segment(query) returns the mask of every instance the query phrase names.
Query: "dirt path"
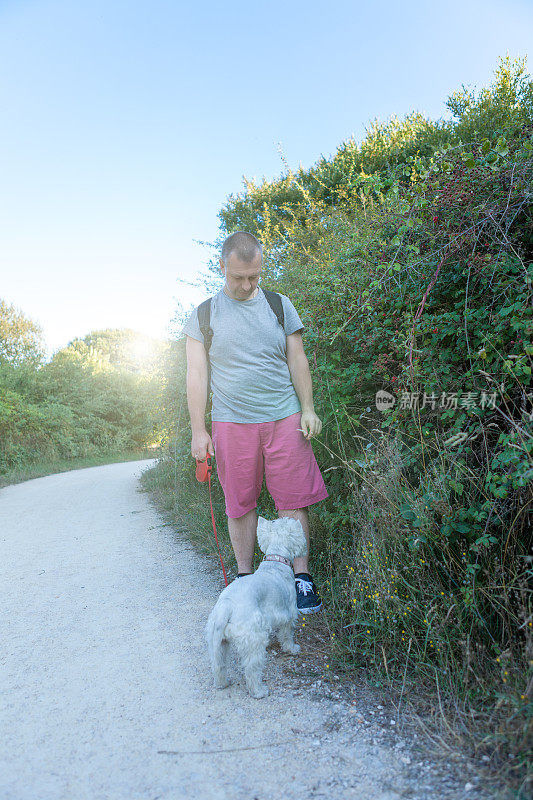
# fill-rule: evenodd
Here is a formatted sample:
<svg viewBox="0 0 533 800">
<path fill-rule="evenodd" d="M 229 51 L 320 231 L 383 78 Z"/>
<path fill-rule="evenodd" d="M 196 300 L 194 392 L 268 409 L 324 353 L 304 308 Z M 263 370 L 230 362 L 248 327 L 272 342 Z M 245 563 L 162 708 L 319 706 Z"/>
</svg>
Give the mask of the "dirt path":
<svg viewBox="0 0 533 800">
<path fill-rule="evenodd" d="M 272 695 L 261 702 L 247 697 L 240 679 L 224 692 L 212 689 L 203 636 L 204 623 L 221 587 L 219 577 L 163 521 L 138 487 L 138 475 L 153 463 L 144 460 L 61 473 L 0 489 L 0 584 L 3 588 L 1 630 L 0 800 L 209 800 L 268 800 L 312 798 L 375 800 L 482 797 L 476 790 L 453 787 L 433 773 L 429 761 L 416 762 L 410 742 L 380 743 L 371 709 L 331 700 L 317 687 L 310 692 L 286 675 L 281 663 L 292 663 L 294 657 L 269 655 L 267 677 Z"/>
</svg>

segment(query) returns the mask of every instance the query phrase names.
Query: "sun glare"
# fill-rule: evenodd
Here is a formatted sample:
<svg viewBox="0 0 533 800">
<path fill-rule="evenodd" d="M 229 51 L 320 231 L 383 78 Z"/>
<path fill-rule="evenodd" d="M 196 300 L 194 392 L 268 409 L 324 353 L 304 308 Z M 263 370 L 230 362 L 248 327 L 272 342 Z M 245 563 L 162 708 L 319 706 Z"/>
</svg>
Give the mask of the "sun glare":
<svg viewBox="0 0 533 800">
<path fill-rule="evenodd" d="M 131 342 L 128 349 L 129 349 L 132 359 L 140 365 L 144 365 L 148 363 L 153 359 L 155 352 L 154 344 L 150 341 L 142 338 L 137 338 Z"/>
</svg>

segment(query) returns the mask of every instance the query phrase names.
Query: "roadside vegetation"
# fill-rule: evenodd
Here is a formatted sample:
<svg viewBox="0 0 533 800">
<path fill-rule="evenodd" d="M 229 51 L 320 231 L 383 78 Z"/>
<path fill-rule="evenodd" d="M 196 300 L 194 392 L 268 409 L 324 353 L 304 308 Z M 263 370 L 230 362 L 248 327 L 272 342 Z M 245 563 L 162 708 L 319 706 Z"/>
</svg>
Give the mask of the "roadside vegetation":
<svg viewBox="0 0 533 800">
<path fill-rule="evenodd" d="M 58 351 L 46 363 L 41 329 L 17 309 L 0 299 L 0 485 L 82 466 L 146 457 L 158 443 L 161 434 L 164 410 L 161 405 L 160 393 L 168 344 L 148 339 L 128 330 L 96 331 Z"/>
<path fill-rule="evenodd" d="M 501 61 L 490 86 L 477 93 L 462 89 L 447 100 L 451 120 L 432 121 L 418 114 L 371 124 L 362 143 L 343 142 L 333 157 L 258 185 L 246 180 L 243 193 L 230 197 L 221 212 L 221 240 L 235 230 L 251 230 L 264 244 L 263 286 L 289 295 L 305 323 L 304 341 L 314 376 L 316 408 L 325 425 L 314 447 L 331 496 L 312 510 L 314 533 L 312 570 L 323 594 L 331 652 L 328 663 L 348 675 L 363 668 L 371 681 L 388 689 L 402 708 L 425 699 L 433 715 L 432 731 L 451 747 L 465 748 L 506 780 L 513 797 L 530 797 L 533 692 L 532 541 L 532 418 L 533 84 L 523 62 Z M 142 478 L 158 490 L 173 518 L 192 521 L 207 550 L 214 551 L 205 488 L 195 485 L 186 404 L 183 341 L 172 344 L 165 381 L 165 453 L 156 470 Z M 226 531 L 220 488 L 215 485 L 215 504 L 220 530 Z M 209 291 L 219 288 L 215 258 L 204 284 Z M 275 512 L 263 494 L 259 512 L 271 515 Z M 231 550 L 225 537 L 224 557 L 231 566 Z"/>
<path fill-rule="evenodd" d="M 34 461 L 13 470 L 0 475 L 0 488 L 33 479 L 53 474 L 107 464 L 155 458 L 160 454 L 157 447 L 150 446 L 146 448 L 134 450 L 128 450 L 121 452 L 103 454 L 99 456 L 87 457 Z"/>
</svg>

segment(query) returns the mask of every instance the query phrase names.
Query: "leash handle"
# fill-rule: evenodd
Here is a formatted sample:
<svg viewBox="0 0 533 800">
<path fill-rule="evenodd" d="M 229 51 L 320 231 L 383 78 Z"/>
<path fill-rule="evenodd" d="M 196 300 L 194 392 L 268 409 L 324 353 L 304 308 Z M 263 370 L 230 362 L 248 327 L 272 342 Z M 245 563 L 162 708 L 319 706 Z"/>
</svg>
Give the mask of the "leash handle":
<svg viewBox="0 0 533 800">
<path fill-rule="evenodd" d="M 204 461 L 196 460 L 196 477 L 198 481 L 203 483 L 208 482 L 211 517 L 216 545 L 224 578 L 225 586 L 228 586 L 228 581 L 222 557 L 218 540 L 212 501 L 211 483 L 212 465 L 212 459 L 209 453 Z"/>
<path fill-rule="evenodd" d="M 199 482 L 207 482 L 211 475 L 212 471 L 212 460 L 209 453 L 203 461 L 196 459 L 196 477 Z"/>
</svg>

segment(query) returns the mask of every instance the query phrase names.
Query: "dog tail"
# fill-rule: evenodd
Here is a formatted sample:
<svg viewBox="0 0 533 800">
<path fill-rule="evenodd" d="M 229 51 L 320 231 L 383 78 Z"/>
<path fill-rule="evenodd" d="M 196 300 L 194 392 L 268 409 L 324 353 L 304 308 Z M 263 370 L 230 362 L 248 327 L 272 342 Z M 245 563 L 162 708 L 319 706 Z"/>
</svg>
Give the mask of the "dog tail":
<svg viewBox="0 0 533 800">
<path fill-rule="evenodd" d="M 231 606 L 227 603 L 217 603 L 211 612 L 208 619 L 205 630 L 210 660 L 213 672 L 216 677 L 224 667 L 226 655 L 227 645 L 225 641 L 225 631 L 231 615 Z"/>
</svg>

